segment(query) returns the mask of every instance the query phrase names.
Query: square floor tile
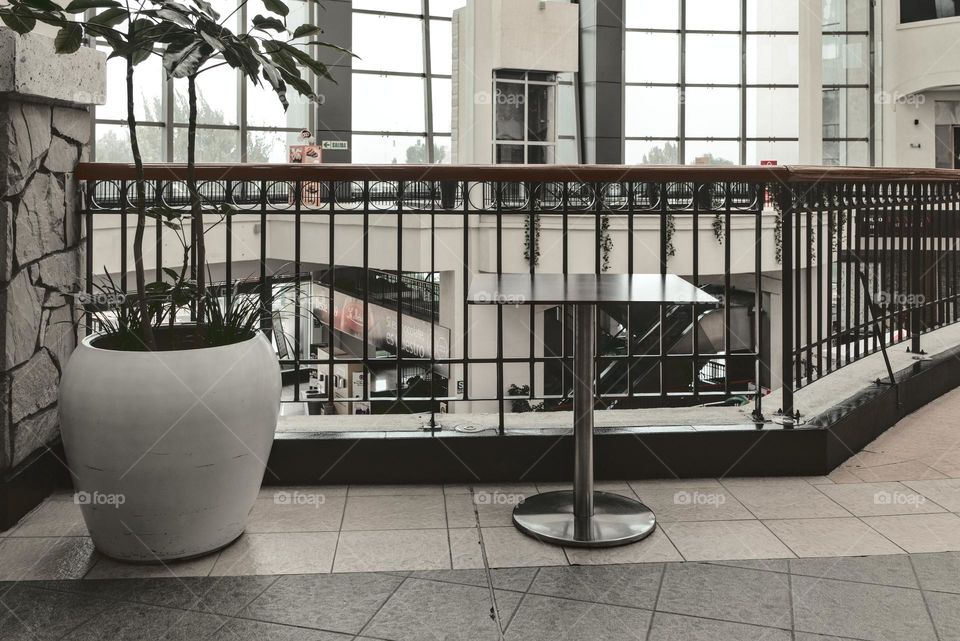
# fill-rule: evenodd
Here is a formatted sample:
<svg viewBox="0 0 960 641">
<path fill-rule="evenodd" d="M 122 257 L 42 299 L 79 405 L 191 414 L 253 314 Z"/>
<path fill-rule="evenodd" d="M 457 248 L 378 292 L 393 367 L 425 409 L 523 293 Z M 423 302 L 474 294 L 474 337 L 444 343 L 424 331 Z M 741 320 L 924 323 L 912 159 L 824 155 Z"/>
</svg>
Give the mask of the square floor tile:
<svg viewBox="0 0 960 641">
<path fill-rule="evenodd" d="M 653 609 L 656 604 L 663 568 L 662 564 L 641 564 L 636 565 L 570 566 L 544 567 L 538 572 L 529 592 L 534 594 L 631 607 Z"/>
<path fill-rule="evenodd" d="M 849 470 L 850 469 L 844 465 L 833 470 L 827 477 L 832 483 L 862 483 L 863 481 Z"/>
<path fill-rule="evenodd" d="M 447 527 L 443 495 L 426 496 L 420 495 L 397 495 L 393 496 L 348 496 L 342 524 L 342 530 L 390 530 L 443 528 Z"/>
<path fill-rule="evenodd" d="M 246 534 L 222 551 L 211 572 L 212 576 L 279 574 L 327 573 L 331 571 L 337 540 L 337 533 L 315 533 Z"/>
<path fill-rule="evenodd" d="M 9 532 L 9 536 L 16 537 L 51 537 L 88 536 L 88 532 L 84 522 L 80 507 L 72 502 L 62 501 L 55 501 L 48 499 L 23 518 L 16 527 Z"/>
<path fill-rule="evenodd" d="M 789 563 L 791 559 L 787 558 L 781 558 L 777 559 L 750 559 L 728 560 L 721 560 L 707 561 L 712 564 L 749 569 L 785 573 L 789 573 Z"/>
<path fill-rule="evenodd" d="M 442 639 L 446 641 L 498 641 L 501 635 L 496 622 L 490 615 L 492 604 L 490 593 L 487 588 L 413 579 L 408 579 L 390 598 L 363 630 L 363 634 L 371 637 L 403 641 L 420 641 L 426 639 Z M 502 620 L 509 620 L 523 595 L 515 592 L 497 592 L 497 604 Z"/>
<path fill-rule="evenodd" d="M 772 479 L 752 482 L 732 481 L 724 480 L 724 484 L 739 501 L 759 519 L 816 518 L 851 516 L 849 512 L 822 493 L 818 488 L 800 479 Z"/>
<path fill-rule="evenodd" d="M 658 522 L 689 521 L 731 520 L 752 519 L 756 518 L 724 487 L 707 485 L 701 486 L 689 485 L 682 488 L 651 487 L 640 490 L 639 497 L 642 502 L 654 511 Z"/>
<path fill-rule="evenodd" d="M 772 520 L 762 522 L 799 557 L 820 557 L 901 554 L 901 549 L 857 518 L 844 518 Z"/>
<path fill-rule="evenodd" d="M 484 564 L 479 532 L 476 528 L 452 528 L 448 531 L 452 565 L 453 569 L 472 569 L 483 568 Z"/>
<path fill-rule="evenodd" d="M 936 637 L 920 592 L 915 590 L 799 576 L 794 576 L 792 591 L 795 627 L 799 631 L 878 641 L 935 641 Z"/>
<path fill-rule="evenodd" d="M 483 544 L 486 551 L 489 567 L 507 567 L 567 565 L 567 560 L 562 547 L 544 543 L 522 533 L 514 527 L 497 527 L 493 528 L 482 528 Z"/>
<path fill-rule="evenodd" d="M 361 531 L 340 532 L 333 572 L 359 572 L 413 570 L 451 569 L 451 558 L 447 530 L 443 529 L 429 530 Z"/>
<path fill-rule="evenodd" d="M 95 563 L 94 547 L 90 539 L 83 537 L 55 538 L 18 538 L 12 537 L 0 541 L 0 581 L 40 580 L 55 579 L 81 579 Z"/>
<path fill-rule="evenodd" d="M 787 630 L 707 619 L 657 612 L 654 616 L 648 641 L 788 641 L 792 641 L 791 633 Z"/>
<path fill-rule="evenodd" d="M 941 506 L 952 512 L 960 512 L 960 479 L 944 479 L 940 480 L 908 480 L 903 483 L 940 506 Z"/>
<path fill-rule="evenodd" d="M 960 551 L 960 517 L 950 513 L 940 514 L 867 517 L 862 518 L 866 523 L 909 553 L 926 552 Z"/>
<path fill-rule="evenodd" d="M 91 619 L 111 605 L 107 600 L 72 593 L 38 589 L 22 584 L 0 584 L 0 635 L 6 641 L 47 641 L 62 638 L 67 632 Z"/>
<path fill-rule="evenodd" d="M 938 553 L 914 554 L 908 557 L 914 566 L 921 589 L 928 590 L 956 593 L 960 594 L 960 552 L 940 552 Z"/>
<path fill-rule="evenodd" d="M 791 573 L 798 575 L 851 581 L 917 589 L 918 584 L 908 555 L 903 554 L 884 556 L 874 556 L 790 559 L 789 563 Z"/>
<path fill-rule="evenodd" d="M 209 575 L 220 553 L 215 553 L 195 559 L 157 564 L 133 564 L 116 561 L 99 554 L 96 555 L 96 562 L 92 569 L 86 574 L 85 579 L 112 579 L 190 577 L 205 576 Z"/>
<path fill-rule="evenodd" d="M 506 637 L 507 641 L 544 641 L 602 639 L 606 641 L 644 641 L 652 613 L 646 610 L 580 602 L 533 595 L 527 595 L 507 628 Z"/>
<path fill-rule="evenodd" d="M 441 496 L 444 492 L 444 486 L 440 485 L 395 484 L 393 485 L 349 485 L 348 496 L 352 497 L 361 496 Z"/>
<path fill-rule="evenodd" d="M 240 613 L 240 617 L 270 622 L 313 628 L 318 628 L 342 633 L 357 634 L 401 584 L 404 579 L 388 574 L 348 574 L 289 576 L 283 577 L 256 599 Z"/>
<path fill-rule="evenodd" d="M 138 604 L 123 604 L 101 612 L 98 616 L 77 628 L 63 639 L 71 641 L 138 641 L 148 639 L 163 639 L 167 641 L 192 641 L 205 638 L 215 632 L 223 624 L 223 618 L 217 615 L 162 608 Z"/>
<path fill-rule="evenodd" d="M 943 508 L 923 495 L 898 482 L 879 483 L 839 484 L 818 487 L 822 492 L 856 516 L 873 516 L 945 512 Z"/>
<path fill-rule="evenodd" d="M 285 494 L 277 499 L 257 500 L 250 514 L 246 530 L 250 533 L 283 532 L 318 532 L 339 530 L 346 500 L 345 497 L 303 494 L 298 496 L 308 497 L 313 496 L 316 501 L 296 502 L 293 494 Z"/>
<path fill-rule="evenodd" d="M 243 619 L 226 619 L 223 626 L 211 637 L 209 637 L 209 641 L 354 641 L 354 636 L 336 633 L 255 621 L 251 621 Z"/>
<path fill-rule="evenodd" d="M 687 563 L 683 564 L 667 564 L 657 606 L 658 611 L 717 619 L 787 629 L 791 628 L 789 576 L 784 574 L 708 564 Z"/>
<path fill-rule="evenodd" d="M 660 526 L 686 560 L 699 561 L 708 560 L 761 559 L 793 557 L 793 553 L 772 533 L 760 521 L 714 521 L 710 522 L 685 522 L 665 523 Z"/>
<path fill-rule="evenodd" d="M 626 563 L 644 563 L 670 561 L 680 561 L 684 559 L 661 529 L 657 527 L 651 535 L 637 542 L 627 545 L 610 548 L 588 548 L 570 547 L 564 548 L 570 563 L 576 565 L 592 565 Z"/>
<path fill-rule="evenodd" d="M 960 641 L 960 595 L 935 592 L 925 592 L 924 597 L 940 641 Z"/>
</svg>

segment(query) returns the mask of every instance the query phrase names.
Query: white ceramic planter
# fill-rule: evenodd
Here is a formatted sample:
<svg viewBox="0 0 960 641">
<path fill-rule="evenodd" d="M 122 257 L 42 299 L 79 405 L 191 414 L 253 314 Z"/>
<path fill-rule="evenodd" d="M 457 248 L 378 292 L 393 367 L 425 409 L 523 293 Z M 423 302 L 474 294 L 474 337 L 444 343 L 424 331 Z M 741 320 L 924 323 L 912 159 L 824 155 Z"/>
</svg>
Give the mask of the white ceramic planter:
<svg viewBox="0 0 960 641">
<path fill-rule="evenodd" d="M 119 351 L 96 348 L 97 335 L 83 340 L 70 358 L 62 376 L 59 401 L 63 442 L 87 527 L 99 552 L 126 561 L 154 562 L 193 557 L 222 548 L 241 535 L 260 487 L 277 424 L 282 380 L 277 358 L 267 340 L 260 332 L 252 339 L 232 345 L 205 349 L 150 352 Z"/>
</svg>

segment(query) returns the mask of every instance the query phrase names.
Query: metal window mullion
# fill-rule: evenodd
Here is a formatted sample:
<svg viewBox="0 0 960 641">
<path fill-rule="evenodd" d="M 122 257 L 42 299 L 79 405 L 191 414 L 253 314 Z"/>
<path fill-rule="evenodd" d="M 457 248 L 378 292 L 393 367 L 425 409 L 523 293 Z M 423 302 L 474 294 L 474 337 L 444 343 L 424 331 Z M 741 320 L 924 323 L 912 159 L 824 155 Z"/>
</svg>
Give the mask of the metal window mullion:
<svg viewBox="0 0 960 641">
<path fill-rule="evenodd" d="M 680 0 L 680 10 L 679 57 L 679 83 L 678 85 L 680 94 L 678 103 L 678 163 L 682 165 L 685 164 L 686 145 L 686 128 L 685 124 L 686 110 L 685 100 L 686 88 L 686 16 L 687 0 Z"/>
<path fill-rule="evenodd" d="M 429 0 L 422 0 L 423 22 L 422 28 L 423 38 L 422 48 L 423 62 L 423 67 L 425 74 L 424 99 L 425 103 L 427 155 L 428 163 L 432 164 L 436 162 L 434 150 L 434 129 L 432 83 L 432 73 L 429 7 Z"/>
</svg>

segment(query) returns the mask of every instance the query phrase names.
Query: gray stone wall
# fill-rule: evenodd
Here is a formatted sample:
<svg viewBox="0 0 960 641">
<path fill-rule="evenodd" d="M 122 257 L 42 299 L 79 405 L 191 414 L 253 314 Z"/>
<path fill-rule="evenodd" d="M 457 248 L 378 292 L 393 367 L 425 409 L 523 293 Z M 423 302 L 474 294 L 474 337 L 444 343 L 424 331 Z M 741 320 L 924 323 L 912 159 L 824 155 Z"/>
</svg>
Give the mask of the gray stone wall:
<svg viewBox="0 0 960 641">
<path fill-rule="evenodd" d="M 56 56 L 50 40 L 41 36 L 19 37 L 7 30 L 0 30 L 0 261 L 0 471 L 0 476 L 26 459 L 35 451 L 46 447 L 58 438 L 57 389 L 62 368 L 76 344 L 74 301 L 68 294 L 78 289 L 81 278 L 83 244 L 78 189 L 71 172 L 84 156 L 93 125 L 89 103 L 101 101 L 105 68 L 102 54 L 87 50 L 71 56 Z"/>
</svg>

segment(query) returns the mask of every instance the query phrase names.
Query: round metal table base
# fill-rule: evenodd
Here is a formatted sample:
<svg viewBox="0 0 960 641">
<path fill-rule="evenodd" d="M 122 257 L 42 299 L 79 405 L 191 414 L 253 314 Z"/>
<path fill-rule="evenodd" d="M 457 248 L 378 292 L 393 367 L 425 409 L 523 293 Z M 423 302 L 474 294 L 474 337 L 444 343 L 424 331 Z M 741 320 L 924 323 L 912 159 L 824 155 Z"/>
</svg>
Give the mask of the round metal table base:
<svg viewBox="0 0 960 641">
<path fill-rule="evenodd" d="M 594 492 L 594 516 L 586 518 L 578 518 L 573 515 L 574 491 L 555 491 L 529 497 L 514 509 L 513 522 L 522 532 L 545 542 L 577 547 L 610 547 L 628 544 L 644 538 L 652 533 L 656 525 L 654 513 L 640 502 L 620 495 L 604 492 Z"/>
</svg>

